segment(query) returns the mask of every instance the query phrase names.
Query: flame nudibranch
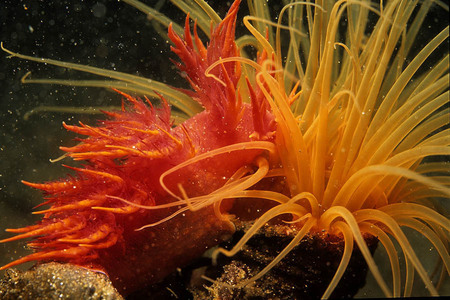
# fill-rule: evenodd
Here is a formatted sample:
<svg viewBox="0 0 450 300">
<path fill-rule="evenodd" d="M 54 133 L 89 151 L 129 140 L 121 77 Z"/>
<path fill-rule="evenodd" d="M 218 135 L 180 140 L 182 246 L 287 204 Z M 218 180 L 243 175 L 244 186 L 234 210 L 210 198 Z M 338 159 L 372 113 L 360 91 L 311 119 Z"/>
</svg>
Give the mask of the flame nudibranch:
<svg viewBox="0 0 450 300">
<path fill-rule="evenodd" d="M 175 64 L 185 74 L 192 90 L 164 89 L 152 84 L 149 95 L 160 98 L 162 104 L 156 108 L 146 97 L 144 102 L 116 89 L 125 100 L 121 111 L 105 112 L 108 118 L 95 127 L 81 123 L 77 126 L 64 124 L 65 129 L 87 137 L 74 147 L 61 147 L 68 157 L 86 162 L 85 167 L 75 168 L 77 176 L 43 184 L 23 182 L 44 192 L 50 208 L 36 212 L 44 216 L 38 224 L 8 231 L 18 234 L 1 242 L 33 238 L 29 244 L 36 252 L 0 267 L 4 269 L 29 261 L 60 261 L 105 271 L 118 289 L 125 294 L 161 280 L 178 267 L 183 266 L 232 235 L 235 229 L 233 222 L 241 217 L 237 212 L 260 205 L 261 213 L 252 216 L 254 223 L 230 251 L 218 247 L 213 254 L 213 260 L 220 254 L 234 256 L 266 223 L 279 222 L 292 229 L 296 236 L 258 275 L 237 284 L 240 289 L 263 277 L 307 236 L 328 234 L 344 241 L 345 247 L 334 277 L 324 289 L 322 297 L 329 298 L 346 270 L 354 248 L 358 247 L 385 296 L 411 296 L 414 274 L 417 273 L 431 295 L 438 295 L 438 288 L 450 273 L 448 242 L 450 223 L 447 215 L 438 212 L 434 198 L 449 200 L 450 196 L 448 162 L 424 158 L 450 156 L 448 52 L 423 71 L 425 63 L 448 40 L 449 30 L 445 27 L 406 63 L 413 40 L 431 6 L 427 1 L 408 6 L 406 1 L 352 1 L 291 2 L 282 9 L 276 23 L 267 20 L 268 10 L 257 1 L 251 2 L 250 14 L 243 21 L 252 36 L 235 40 L 235 27 L 240 0 L 235 1 L 222 21 L 207 4 L 200 0 L 195 15 L 200 19 L 191 27 L 188 13 L 182 38 L 172 24 L 168 26 L 168 36 L 173 44 L 172 50 L 181 60 Z M 402 228 L 407 227 L 422 234 L 433 246 L 441 263 L 437 279 L 429 274 Z M 365 236 L 375 236 L 388 254 L 392 277 L 389 283 L 381 274 L 366 243 Z M 119 79 L 137 88 L 146 83 L 122 74 L 45 59 L 47 63 Z M 174 126 L 169 104 L 192 108 L 194 100 L 205 109 Z M 197 33 L 197 27 L 212 21 L 209 44 L 205 46 Z M 254 45 L 259 51 L 256 60 L 248 59 L 244 45 Z M 281 41 L 281 29 L 289 32 L 289 44 Z M 40 60 L 3 49 L 14 56 L 36 61 Z M 347 21 L 343 31 L 340 26 L 345 15 Z M 126 0 L 131 4 L 137 7 L 137 1 Z"/>
<path fill-rule="evenodd" d="M 39 224 L 16 230 L 7 230 L 19 234 L 2 242 L 31 237 L 38 237 L 30 244 L 37 252 L 9 264 L 5 268 L 33 260 L 56 260 L 104 269 L 116 286 L 127 293 L 146 283 L 160 280 L 179 266 L 185 264 L 219 242 L 222 237 L 233 233 L 233 226 L 221 212 L 222 207 L 198 207 L 204 202 L 211 202 L 204 197 L 211 193 L 223 194 L 218 190 L 224 186 L 249 188 L 255 181 L 256 174 L 246 175 L 253 165 L 256 158 L 267 146 L 256 141 L 270 140 L 275 127 L 270 111 L 256 111 L 253 106 L 264 107 L 262 97 L 255 97 L 252 104 L 243 103 L 236 88 L 241 72 L 239 62 L 226 62 L 209 72 L 216 78 L 208 78 L 205 73 L 207 67 L 220 58 L 239 56 L 234 41 L 234 29 L 239 2 L 235 2 L 225 19 L 212 31 L 210 44 L 207 49 L 198 38 L 195 24 L 193 38 L 190 33 L 189 18 L 186 19 L 185 38 L 180 38 L 169 26 L 169 36 L 174 44 L 173 50 L 183 61 L 178 67 L 187 73 L 194 91 L 192 96 L 206 109 L 202 112 L 178 126 L 173 127 L 169 106 L 164 100 L 160 110 L 121 92 L 130 107 L 118 112 L 105 112 L 111 119 L 101 122 L 99 127 L 92 127 L 81 123 L 79 127 L 63 124 L 66 129 L 88 137 L 74 147 L 61 147 L 72 159 L 89 162 L 84 168 L 74 168 L 79 176 L 42 184 L 23 182 L 27 185 L 44 191 L 51 208 L 37 212 L 44 217 Z M 178 190 L 178 186 L 182 187 L 184 193 L 192 197 L 190 206 L 197 208 L 196 212 L 185 211 L 157 226 L 138 231 L 139 227 L 158 222 L 175 212 L 172 208 L 187 203 L 182 198 L 177 203 L 169 192 Z M 214 157 L 201 156 L 216 149 L 225 149 L 216 153 Z M 138 205 L 154 207 L 159 209 L 142 209 Z M 226 90 L 217 79 L 227 83 Z M 267 161 L 258 160 L 260 165 L 267 165 Z M 184 167 L 173 170 L 182 163 Z M 232 176 L 239 176 L 233 183 Z"/>
</svg>

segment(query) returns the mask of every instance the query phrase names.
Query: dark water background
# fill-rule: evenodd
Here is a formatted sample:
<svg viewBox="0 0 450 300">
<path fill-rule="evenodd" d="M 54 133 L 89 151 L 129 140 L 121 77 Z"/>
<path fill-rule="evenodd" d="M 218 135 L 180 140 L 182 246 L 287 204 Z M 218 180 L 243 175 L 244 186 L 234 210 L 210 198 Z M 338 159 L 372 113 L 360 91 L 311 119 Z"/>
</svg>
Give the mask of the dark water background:
<svg viewBox="0 0 450 300">
<path fill-rule="evenodd" d="M 56 158 L 63 154 L 57 147 L 75 145 L 74 135 L 63 128 L 61 123 L 75 124 L 79 121 L 93 125 L 100 116 L 66 113 L 45 113 L 35 114 L 24 120 L 25 113 L 38 106 L 75 106 L 79 107 L 120 105 L 120 96 L 107 89 L 74 87 L 54 85 L 22 84 L 20 80 L 28 71 L 32 71 L 31 78 L 55 78 L 76 79 L 97 78 L 84 73 L 44 65 L 15 58 L 9 59 L 5 52 L 0 52 L 0 239 L 11 236 L 3 229 L 21 227 L 33 224 L 40 217 L 31 215 L 32 208 L 42 201 L 41 193 L 23 185 L 20 181 L 42 182 L 62 177 L 71 172 L 60 165 L 65 164 L 75 165 L 68 159 L 50 164 L 49 159 Z M 154 30 L 144 14 L 122 2 L 102 0 L 98 1 L 36 1 L 0 0 L 0 39 L 6 49 L 23 54 L 85 64 L 102 68 L 120 71 L 159 80 L 179 87 L 184 85 L 168 58 L 176 58 L 169 50 L 169 45 Z M 0 244 L 0 266 L 27 254 L 24 241 Z M 436 11 L 436 15 L 429 18 L 426 39 L 443 27 L 443 22 L 448 24 L 448 16 L 443 12 Z M 167 3 L 162 11 L 179 23 L 183 23 L 184 15 Z M 382 295 L 369 275 L 369 283 L 359 296 L 373 296 Z M 229 4 L 219 1 L 211 4 L 223 18 Z M 380 257 L 380 268 L 385 269 L 390 265 L 382 253 L 377 253 Z M 428 245 L 423 243 L 419 257 L 427 257 Z M 30 267 L 30 263 L 17 267 L 23 269 Z M 153 6 L 156 1 L 147 1 L 146 5 Z M 448 284 L 444 294 L 450 294 Z M 387 270 L 385 279 L 391 276 Z M 245 15 L 245 8 L 239 15 Z"/>
</svg>

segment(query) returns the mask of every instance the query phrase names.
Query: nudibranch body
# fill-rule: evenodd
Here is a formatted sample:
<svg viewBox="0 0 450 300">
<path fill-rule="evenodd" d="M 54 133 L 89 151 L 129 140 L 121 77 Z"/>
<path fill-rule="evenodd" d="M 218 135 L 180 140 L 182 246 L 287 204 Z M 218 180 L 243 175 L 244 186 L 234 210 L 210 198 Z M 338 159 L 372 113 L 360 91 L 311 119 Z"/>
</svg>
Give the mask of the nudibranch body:
<svg viewBox="0 0 450 300">
<path fill-rule="evenodd" d="M 201 42 L 194 27 L 194 36 L 190 33 L 189 16 L 186 20 L 185 35 L 182 39 L 169 26 L 169 36 L 174 44 L 173 50 L 183 62 L 177 65 L 185 73 L 194 91 L 188 93 L 206 109 L 202 112 L 174 128 L 169 104 L 163 99 L 162 108 L 155 108 L 150 104 L 121 93 L 126 98 L 122 112 L 105 112 L 110 118 L 94 127 L 83 124 L 79 126 L 63 125 L 66 129 L 88 137 L 73 147 L 60 147 L 73 159 L 86 161 L 85 167 L 75 168 L 77 176 L 42 184 L 23 182 L 29 186 L 43 190 L 50 208 L 36 212 L 44 215 L 39 224 L 9 231 L 19 234 L 2 242 L 31 237 L 35 239 L 29 244 L 36 252 L 6 265 L 2 269 L 32 260 L 68 262 L 105 271 L 119 289 L 126 294 L 146 284 L 159 281 L 177 268 L 186 264 L 233 233 L 234 227 L 222 213 L 223 207 L 211 205 L 194 212 L 176 210 L 182 203 L 168 193 L 176 193 L 183 203 L 182 195 L 201 198 L 215 191 L 231 180 L 240 179 L 252 169 L 254 160 L 263 150 L 250 142 L 260 140 L 271 140 L 275 129 L 272 114 L 266 109 L 261 112 L 263 98 L 255 96 L 251 104 L 243 103 L 236 87 L 241 76 L 240 64 L 236 62 L 224 62 L 206 73 L 208 67 L 221 58 L 240 56 L 233 39 L 239 0 L 231 8 L 227 16 L 213 31 L 207 49 Z M 201 155 L 216 149 L 241 143 L 211 157 Z M 170 169 L 174 170 L 162 179 L 161 175 Z M 177 170 L 172 169 L 184 162 L 186 164 Z M 151 227 L 136 231 L 146 225 Z"/>
<path fill-rule="evenodd" d="M 283 224 L 294 238 L 259 273 L 228 288 L 245 288 L 266 274 L 308 236 L 344 241 L 343 254 L 334 276 L 320 292 L 324 298 L 330 297 L 347 269 L 354 250 L 357 246 L 385 296 L 411 296 L 415 272 L 432 295 L 438 295 L 438 286 L 448 279 L 450 268 L 448 245 L 449 219 L 436 208 L 435 199 L 450 199 L 448 163 L 434 158 L 450 156 L 448 48 L 442 56 L 438 52 L 448 41 L 448 27 L 444 28 L 412 57 L 411 51 L 420 27 L 432 6 L 432 2 L 386 1 L 343 1 L 292 2 L 281 9 L 277 23 L 268 20 L 269 11 L 264 1 L 250 1 L 250 15 L 243 20 L 251 35 L 235 40 L 234 33 L 239 0 L 235 1 L 222 21 L 207 4 L 199 0 L 195 13 L 205 33 L 205 19 L 218 24 L 210 34 L 210 43 L 206 48 L 199 38 L 195 24 L 192 33 L 187 18 L 183 39 L 176 34 L 175 25 L 169 26 L 169 36 L 181 61 L 178 66 L 192 87 L 191 91 L 175 89 L 131 75 L 45 59 L 41 60 L 7 51 L 14 56 L 119 79 L 113 87 L 160 95 L 162 106 L 158 108 L 120 92 L 126 99 L 123 111 L 105 113 L 111 118 L 97 127 L 64 125 L 67 129 L 88 137 L 75 147 L 63 148 L 72 159 L 87 161 L 85 167 L 76 169 L 77 177 L 43 184 L 25 183 L 45 191 L 51 208 L 43 211 L 43 220 L 37 225 L 9 231 L 19 234 L 2 242 L 31 237 L 35 239 L 30 244 L 37 252 L 2 267 L 8 267 L 32 260 L 57 260 L 104 270 L 124 294 L 157 281 L 233 233 L 233 221 L 240 218 L 254 221 L 232 250 L 218 249 L 212 255 L 236 255 L 262 227 Z M 431 276 L 405 234 L 404 226 L 416 231 L 434 248 L 439 265 L 437 276 Z M 392 280 L 386 282 L 372 256 L 366 238 L 376 237 L 389 258 Z M 174 128 L 166 100 L 191 116 Z M 133 0 L 123 0 L 155 16 L 163 25 L 166 20 Z M 249 44 L 259 50 L 257 60 L 250 60 L 244 50 Z M 191 114 L 192 98 L 203 106 L 204 112 Z"/>
</svg>

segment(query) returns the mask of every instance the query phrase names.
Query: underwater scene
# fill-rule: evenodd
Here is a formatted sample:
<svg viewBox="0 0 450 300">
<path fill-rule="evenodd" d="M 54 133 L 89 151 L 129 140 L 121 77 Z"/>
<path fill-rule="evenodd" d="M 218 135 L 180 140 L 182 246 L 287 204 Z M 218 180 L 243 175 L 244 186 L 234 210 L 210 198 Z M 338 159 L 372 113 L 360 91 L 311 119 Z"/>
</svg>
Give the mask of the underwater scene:
<svg viewBox="0 0 450 300">
<path fill-rule="evenodd" d="M 449 9 L 447 1 L 373 1 L 359 0 L 323 1 L 219 0 L 23 1 L 4 0 L 0 6 L 1 38 L 0 69 L 0 299 L 58 299 L 291 299 L 450 296 L 449 216 L 450 182 Z M 34 280 L 36 274 L 46 280 Z"/>
</svg>

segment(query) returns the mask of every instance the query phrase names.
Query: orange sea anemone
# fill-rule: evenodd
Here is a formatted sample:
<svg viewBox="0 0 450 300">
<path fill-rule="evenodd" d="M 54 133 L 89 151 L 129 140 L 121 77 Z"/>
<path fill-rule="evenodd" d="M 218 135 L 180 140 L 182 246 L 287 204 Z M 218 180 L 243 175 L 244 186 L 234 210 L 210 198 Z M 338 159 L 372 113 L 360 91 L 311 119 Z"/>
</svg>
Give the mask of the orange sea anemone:
<svg viewBox="0 0 450 300">
<path fill-rule="evenodd" d="M 370 270 L 385 296 L 411 296 L 415 273 L 419 276 L 431 295 L 438 295 L 439 288 L 448 278 L 450 267 L 448 248 L 450 221 L 441 204 L 450 198 L 449 156 L 450 151 L 448 27 L 428 39 L 420 50 L 414 47 L 426 17 L 432 9 L 449 9 L 439 1 L 369 1 L 359 0 L 289 2 L 279 12 L 275 22 L 269 17 L 272 12 L 265 1 L 248 1 L 250 13 L 242 21 L 250 33 L 234 40 L 235 20 L 239 1 L 235 2 L 223 20 L 203 0 L 174 2 L 196 22 L 192 30 L 187 19 L 184 32 L 154 10 L 135 0 L 123 0 L 153 17 L 153 21 L 169 27 L 168 35 L 181 62 L 178 66 L 193 88 L 187 91 L 137 76 L 86 66 L 18 54 L 2 48 L 12 56 L 105 76 L 117 80 L 103 82 L 23 79 L 27 82 L 108 87 L 164 99 L 159 111 L 121 92 L 131 104 L 131 110 L 108 114 L 113 120 L 104 122 L 98 127 L 65 125 L 68 129 L 90 137 L 75 147 L 62 149 L 75 159 L 85 160 L 92 165 L 77 169 L 80 178 L 95 180 L 90 183 L 72 178 L 47 184 L 28 184 L 58 197 L 58 202 L 52 198 L 46 202 L 55 205 L 44 211 L 46 221 L 61 216 L 59 212 L 73 209 L 96 215 L 96 228 L 109 224 L 82 238 L 74 225 L 84 226 L 77 214 L 65 219 L 69 224 L 46 223 L 12 231 L 23 234 L 3 241 L 36 236 L 39 240 L 30 244 L 40 251 L 5 267 L 31 260 L 59 260 L 88 265 L 85 261 L 74 259 L 80 255 L 90 256 L 89 263 L 99 264 L 112 274 L 116 271 L 101 264 L 99 257 L 128 239 L 123 234 L 150 230 L 158 238 L 170 235 L 170 225 L 180 229 L 184 221 L 194 223 L 204 219 L 210 228 L 189 237 L 208 248 L 216 245 L 246 210 L 254 212 L 244 217 L 253 223 L 232 249 L 217 248 L 212 255 L 214 261 L 222 254 L 232 257 L 266 224 L 282 225 L 291 231 L 292 241 L 256 275 L 228 288 L 243 289 L 256 283 L 308 236 L 332 236 L 344 242 L 342 257 L 333 277 L 321 293 L 323 298 L 330 297 L 344 274 L 355 248 L 359 248 Z M 424 266 L 404 228 L 415 230 L 429 242 L 439 261 L 438 270 L 433 276 Z M 383 278 L 366 242 L 369 236 L 376 237 L 389 258 L 391 278 Z M 125 169 L 131 164 L 158 168 L 153 175 L 138 184 L 132 177 L 145 172 L 136 167 Z M 120 219 L 137 212 L 146 216 L 146 220 L 130 221 L 130 228 L 121 227 Z M 72 200 L 80 194 L 68 192 L 65 185 L 72 185 L 86 192 L 87 198 L 75 205 Z M 47 226 L 60 226 L 68 237 L 38 237 L 43 234 L 56 233 Z M 166 101 L 177 108 L 176 126 L 172 126 Z M 197 34 L 198 27 L 211 39 L 209 46 L 204 46 Z M 102 181 L 109 181 L 102 195 L 91 193 Z M 259 51 L 254 60 L 248 51 L 252 47 Z M 67 194 L 71 200 L 63 205 Z M 190 240 L 181 244 L 189 248 Z M 198 248 L 193 256 L 202 254 Z M 161 138 L 149 139 L 150 134 Z M 142 156 L 149 160 L 142 164 Z M 209 236 L 215 241 L 204 241 Z"/>
</svg>

